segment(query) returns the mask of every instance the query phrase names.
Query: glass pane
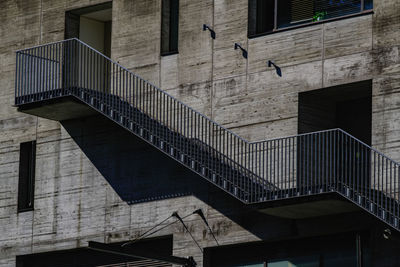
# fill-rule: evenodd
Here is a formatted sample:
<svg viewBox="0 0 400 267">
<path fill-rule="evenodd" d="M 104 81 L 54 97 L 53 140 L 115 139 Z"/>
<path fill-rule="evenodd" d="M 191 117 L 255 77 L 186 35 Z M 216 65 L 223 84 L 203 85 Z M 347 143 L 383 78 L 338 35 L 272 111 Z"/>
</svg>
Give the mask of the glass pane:
<svg viewBox="0 0 400 267">
<path fill-rule="evenodd" d="M 170 14 L 170 48 L 169 46 L 170 52 L 177 52 L 178 50 L 178 29 L 179 9 L 179 1 L 177 0 L 171 0 L 171 4 L 170 9 L 171 7 Z"/>
<path fill-rule="evenodd" d="M 162 53 L 169 52 L 170 50 L 170 25 L 171 1 L 169 0 L 163 0 L 162 3 L 162 14 L 161 35 L 161 51 Z"/>
<path fill-rule="evenodd" d="M 315 4 L 314 21 L 320 19 L 324 19 L 338 17 L 360 12 L 361 10 L 361 0 L 315 0 Z"/>
<path fill-rule="evenodd" d="M 291 259 L 281 260 L 272 261 L 268 262 L 267 267 L 319 267 L 320 263 L 319 256 L 310 256 L 306 257 L 300 257 Z"/>
<path fill-rule="evenodd" d="M 248 27 L 249 36 L 260 34 L 272 31 L 274 27 L 274 6 L 275 0 L 249 0 Z"/>
<path fill-rule="evenodd" d="M 264 263 L 260 263 L 258 264 L 243 265 L 236 265 L 232 267 L 264 267 Z"/>
<path fill-rule="evenodd" d="M 369 10 L 373 8 L 373 1 L 371 0 L 364 0 L 364 10 Z"/>
<path fill-rule="evenodd" d="M 362 12 L 361 0 L 278 0 L 278 12 L 277 14 L 278 28 L 281 28 L 293 26 L 305 23 L 318 21 L 326 19 L 339 17 Z M 364 10 L 372 9 L 372 0 L 364 0 Z"/>
<path fill-rule="evenodd" d="M 338 266 L 343 267 L 348 267 L 357 266 L 356 251 L 352 249 L 347 249 L 349 250 L 335 251 L 331 251 L 324 254 L 324 267 L 334 267 Z"/>
</svg>

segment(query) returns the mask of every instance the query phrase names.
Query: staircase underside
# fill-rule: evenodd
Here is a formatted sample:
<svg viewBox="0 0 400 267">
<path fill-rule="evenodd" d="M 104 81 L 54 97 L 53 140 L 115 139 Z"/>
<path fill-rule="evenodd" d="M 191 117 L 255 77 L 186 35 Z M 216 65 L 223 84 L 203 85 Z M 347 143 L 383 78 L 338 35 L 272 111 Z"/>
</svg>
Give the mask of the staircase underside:
<svg viewBox="0 0 400 267">
<path fill-rule="evenodd" d="M 360 211 L 363 210 L 353 203 L 347 200 L 336 192 L 306 196 L 304 196 L 265 202 L 251 205 L 261 212 L 270 215 L 290 219 L 300 219 L 323 216 L 337 214 Z"/>
<path fill-rule="evenodd" d="M 99 113 L 94 109 L 77 98 L 71 95 L 69 96 L 64 96 L 56 98 L 34 102 L 18 106 L 18 111 L 32 115 L 52 120 L 58 121 L 62 121 L 86 117 L 96 115 Z"/>
</svg>

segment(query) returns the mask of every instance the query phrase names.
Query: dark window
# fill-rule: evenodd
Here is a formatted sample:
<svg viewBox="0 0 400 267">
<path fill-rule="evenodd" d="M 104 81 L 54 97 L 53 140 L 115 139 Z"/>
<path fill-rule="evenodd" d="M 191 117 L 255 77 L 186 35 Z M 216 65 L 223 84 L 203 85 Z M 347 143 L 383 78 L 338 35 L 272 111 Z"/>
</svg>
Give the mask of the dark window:
<svg viewBox="0 0 400 267">
<path fill-rule="evenodd" d="M 161 55 L 166 55 L 173 54 L 178 52 L 178 28 L 179 6 L 179 0 L 162 0 L 162 10 L 161 33 Z"/>
<path fill-rule="evenodd" d="M 249 20 L 248 24 L 249 30 L 249 36 L 251 36 L 271 31 L 274 29 L 274 6 L 275 0 L 249 0 Z"/>
<path fill-rule="evenodd" d="M 328 236 L 312 237 L 308 238 L 283 240 L 275 242 L 254 242 L 214 247 L 205 249 L 203 266 L 208 267 L 214 266 L 225 267 L 286 267 L 290 266 L 303 267 L 334 267 L 338 266 L 343 267 L 367 266 L 363 264 L 369 260 L 368 249 L 369 235 L 366 233 L 359 234 L 355 233 L 344 233 Z"/>
<path fill-rule="evenodd" d="M 25 142 L 20 144 L 20 150 L 19 173 L 18 196 L 18 211 L 20 212 L 29 210 L 33 210 L 34 206 L 34 191 L 35 169 L 36 147 L 36 141 L 31 141 L 29 142 Z"/>
<path fill-rule="evenodd" d="M 291 27 L 307 23 L 317 22 L 323 20 L 341 17 L 359 13 L 373 8 L 373 0 L 249 0 L 249 8 L 248 33 L 249 37 L 255 36 L 284 28 Z"/>
</svg>

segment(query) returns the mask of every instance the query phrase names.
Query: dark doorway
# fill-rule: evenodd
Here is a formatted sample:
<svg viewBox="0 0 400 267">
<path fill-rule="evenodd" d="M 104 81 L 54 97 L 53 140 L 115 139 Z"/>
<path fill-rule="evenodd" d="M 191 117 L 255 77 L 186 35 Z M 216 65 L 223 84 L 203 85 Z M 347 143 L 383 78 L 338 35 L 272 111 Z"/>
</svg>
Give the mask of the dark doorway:
<svg viewBox="0 0 400 267">
<path fill-rule="evenodd" d="M 73 10 L 66 12 L 65 27 L 65 39 L 73 38 L 77 38 L 86 43 L 100 52 L 109 57 L 111 53 L 111 40 L 112 6 L 112 2 L 108 2 L 106 3 L 87 7 Z"/>
<path fill-rule="evenodd" d="M 65 16 L 65 39 L 76 38 L 80 40 L 104 55 L 111 58 L 112 2 L 108 2 L 102 4 L 90 6 L 78 9 L 67 11 Z M 75 84 L 81 84 L 89 79 L 94 83 L 101 85 L 99 89 L 110 91 L 111 85 L 111 70 L 112 66 L 109 60 L 104 57 L 98 55 L 85 46 L 75 46 L 74 43 L 66 43 L 71 46 L 66 45 L 64 49 L 65 60 L 63 61 L 67 69 L 62 72 L 67 74 L 63 76 L 64 84 L 70 85 L 65 87 L 74 87 Z"/>
<path fill-rule="evenodd" d="M 340 128 L 369 145 L 371 145 L 371 118 L 372 112 L 371 107 L 372 103 L 370 94 L 370 96 L 337 102 L 336 107 L 336 127 Z"/>
<path fill-rule="evenodd" d="M 351 189 L 360 192 L 365 190 L 369 184 L 370 178 L 370 157 L 371 133 L 372 105 L 372 85 L 371 80 L 305 92 L 299 94 L 298 133 L 303 134 L 319 131 L 325 132 L 299 136 L 297 142 L 297 151 L 298 155 L 297 166 L 297 186 L 308 191 L 320 192 L 329 190 L 333 187 L 341 186 L 341 190 Z M 335 128 L 339 128 L 346 132 L 336 131 L 324 131 Z"/>
<path fill-rule="evenodd" d="M 371 144 L 372 96 L 372 81 L 366 81 L 342 85 L 300 93 L 299 95 L 298 122 L 298 133 L 300 134 L 336 128 L 340 128 L 369 145 Z"/>
</svg>

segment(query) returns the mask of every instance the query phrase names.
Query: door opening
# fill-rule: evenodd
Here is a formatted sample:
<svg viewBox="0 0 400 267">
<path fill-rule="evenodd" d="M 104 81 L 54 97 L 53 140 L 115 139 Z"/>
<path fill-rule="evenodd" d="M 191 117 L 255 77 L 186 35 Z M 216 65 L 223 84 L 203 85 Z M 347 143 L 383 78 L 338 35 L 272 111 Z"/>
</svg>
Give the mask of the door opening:
<svg viewBox="0 0 400 267">
<path fill-rule="evenodd" d="M 66 12 L 65 27 L 65 39 L 73 38 L 77 38 L 86 43 L 95 49 L 107 56 L 110 57 L 111 53 L 111 45 L 112 2 L 88 7 L 73 10 Z"/>
</svg>

